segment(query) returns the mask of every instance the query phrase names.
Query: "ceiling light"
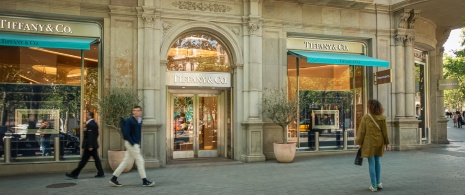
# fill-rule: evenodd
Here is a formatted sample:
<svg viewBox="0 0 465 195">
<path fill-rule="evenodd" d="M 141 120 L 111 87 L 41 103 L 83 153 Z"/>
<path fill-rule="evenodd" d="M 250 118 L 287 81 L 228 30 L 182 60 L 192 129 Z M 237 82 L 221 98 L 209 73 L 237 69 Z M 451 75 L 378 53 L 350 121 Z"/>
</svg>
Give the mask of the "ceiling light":
<svg viewBox="0 0 465 195">
<path fill-rule="evenodd" d="M 41 48 L 29 47 L 29 49 L 40 51 L 53 54 L 69 57 L 77 59 L 81 59 L 81 57 L 79 56 L 63 53 L 49 50 Z M 88 58 L 84 58 L 85 60 L 94 62 L 98 62 L 98 60 L 96 59 Z"/>
<path fill-rule="evenodd" d="M 81 70 L 76 68 L 76 69 L 71 70 L 68 74 L 67 76 L 68 78 L 71 77 L 76 77 L 81 76 Z"/>
<path fill-rule="evenodd" d="M 57 73 L 57 68 L 55 67 L 53 67 L 49 65 L 33 65 L 32 68 L 37 71 L 41 72 L 45 74 L 54 75 Z"/>
</svg>

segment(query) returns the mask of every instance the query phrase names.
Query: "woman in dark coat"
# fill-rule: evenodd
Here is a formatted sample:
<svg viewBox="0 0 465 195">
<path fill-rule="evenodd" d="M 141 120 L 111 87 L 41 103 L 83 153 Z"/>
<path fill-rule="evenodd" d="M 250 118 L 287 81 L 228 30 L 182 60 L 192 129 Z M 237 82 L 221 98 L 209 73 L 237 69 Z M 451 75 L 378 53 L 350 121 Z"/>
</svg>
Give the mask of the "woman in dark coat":
<svg viewBox="0 0 465 195">
<path fill-rule="evenodd" d="M 380 178 L 381 178 L 381 166 L 379 160 L 384 154 L 384 149 L 389 150 L 391 149 L 387 132 L 386 117 L 382 114 L 384 110 L 380 102 L 372 99 L 368 101 L 368 107 L 369 113 L 363 116 L 358 130 L 357 131 L 356 143 L 362 148 L 362 157 L 367 158 L 369 163 L 369 171 L 371 182 L 369 189 L 372 191 L 376 191 L 383 188 Z"/>
</svg>

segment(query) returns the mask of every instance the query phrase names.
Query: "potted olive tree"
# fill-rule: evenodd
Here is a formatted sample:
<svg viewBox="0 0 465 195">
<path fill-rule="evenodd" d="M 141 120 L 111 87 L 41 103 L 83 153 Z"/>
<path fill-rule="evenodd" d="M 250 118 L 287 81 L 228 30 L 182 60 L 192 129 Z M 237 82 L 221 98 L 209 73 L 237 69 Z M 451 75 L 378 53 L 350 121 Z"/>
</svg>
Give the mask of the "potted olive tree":
<svg viewBox="0 0 465 195">
<path fill-rule="evenodd" d="M 129 116 L 131 113 L 134 106 L 139 104 L 140 100 L 137 91 L 131 89 L 119 88 L 114 88 L 107 94 L 103 95 L 99 102 L 99 111 L 103 124 L 110 129 L 119 133 L 119 140 L 115 139 L 109 141 L 117 141 L 122 143 L 123 136 L 122 134 L 121 119 Z M 114 171 L 118 167 L 124 157 L 123 144 L 120 144 L 120 148 L 115 150 L 112 149 L 108 150 L 108 158 L 110 166 Z M 128 172 L 132 169 L 134 162 L 129 163 L 124 172 Z"/>
<path fill-rule="evenodd" d="M 295 98 L 289 98 L 285 89 L 265 89 L 262 99 L 262 113 L 264 117 L 269 119 L 275 124 L 281 127 L 283 139 L 281 143 L 274 143 L 273 146 L 275 156 L 277 161 L 287 163 L 292 162 L 295 156 L 296 148 L 296 143 L 287 143 L 287 126 L 296 119 L 298 107 L 298 100 Z"/>
</svg>

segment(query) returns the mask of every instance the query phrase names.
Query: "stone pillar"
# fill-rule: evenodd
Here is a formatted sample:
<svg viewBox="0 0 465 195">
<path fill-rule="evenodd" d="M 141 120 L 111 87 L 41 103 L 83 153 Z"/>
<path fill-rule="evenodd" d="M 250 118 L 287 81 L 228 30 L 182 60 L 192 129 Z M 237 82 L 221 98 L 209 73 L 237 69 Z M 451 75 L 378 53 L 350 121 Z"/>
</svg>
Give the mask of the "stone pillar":
<svg viewBox="0 0 465 195">
<path fill-rule="evenodd" d="M 139 91 L 142 91 L 143 111 L 143 119 L 144 117 L 142 133 L 142 153 L 146 162 L 146 167 L 160 167 L 159 156 L 159 144 L 163 144 L 159 142 L 158 128 L 159 124 L 157 122 L 155 112 L 160 109 L 159 105 L 155 105 L 156 93 L 159 89 L 159 85 L 157 83 L 159 80 L 160 72 L 156 67 L 160 67 L 159 60 L 158 62 L 153 59 L 159 57 L 159 52 L 152 52 L 159 50 L 160 46 L 155 44 L 155 35 L 159 34 L 160 28 L 156 28 L 160 23 L 160 18 L 155 16 L 155 8 L 151 6 L 143 6 L 136 8 L 140 17 L 139 20 L 139 37 L 142 37 L 142 41 L 138 40 L 140 51 L 140 55 L 142 71 L 139 71 L 140 75 L 138 80 L 142 80 L 142 88 L 139 88 Z"/>
<path fill-rule="evenodd" d="M 395 45 L 396 43 L 395 50 L 396 54 L 395 69 L 395 82 L 396 104 L 396 110 L 395 117 L 398 118 L 405 117 L 405 94 L 404 96 L 405 90 L 405 74 L 404 69 L 405 71 L 404 64 L 404 42 L 406 38 L 405 35 L 399 34 L 397 34 L 395 38 Z"/>
<path fill-rule="evenodd" d="M 433 107 L 431 111 L 435 113 L 436 117 L 433 118 L 431 122 L 436 123 L 431 130 L 431 142 L 434 143 L 446 144 L 449 143 L 447 136 L 447 124 L 448 120 L 445 116 L 444 109 L 444 91 L 437 88 L 437 84 L 438 80 L 443 79 L 443 59 L 444 47 L 439 47 L 439 43 L 435 53 L 436 55 L 434 61 L 431 65 L 435 67 L 433 72 L 430 76 L 434 77 L 436 82 L 432 83 L 432 85 L 436 85 L 435 89 L 436 95 L 436 107 Z M 430 90 L 433 91 L 433 89 Z M 433 119 L 436 118 L 436 120 Z"/>
<path fill-rule="evenodd" d="M 248 15 L 244 17 L 244 21 L 247 26 L 247 30 L 244 38 L 245 46 L 248 51 L 244 51 L 246 53 L 246 74 L 245 78 L 248 80 L 246 82 L 248 85 L 245 90 L 249 93 L 244 95 L 248 101 L 246 122 L 242 123 L 245 127 L 246 153 L 241 156 L 241 160 L 245 162 L 250 162 L 265 161 L 265 157 L 263 153 L 263 122 L 260 117 L 259 106 L 261 105 L 262 89 L 262 38 L 261 19 L 259 15 L 259 0 L 251 0 L 247 6 L 249 11 Z"/>
<path fill-rule="evenodd" d="M 396 41 L 396 55 L 395 76 L 396 82 L 395 86 L 396 90 L 396 116 L 394 121 L 394 127 L 391 135 L 392 139 L 392 146 L 393 150 L 404 150 L 413 149 L 419 146 L 421 141 L 420 133 L 418 127 L 419 122 L 415 117 L 415 107 L 414 96 L 415 92 L 414 61 L 414 52 L 413 47 L 415 30 L 414 26 L 415 20 L 419 15 L 419 12 L 415 10 L 405 9 L 399 11 L 397 17 L 398 19 Z"/>
<path fill-rule="evenodd" d="M 436 30 L 436 41 L 437 41 L 435 49 L 429 50 L 428 67 L 430 71 L 430 78 L 428 78 L 430 81 L 430 101 L 431 109 L 430 113 L 431 123 L 431 142 L 444 144 L 449 142 L 447 138 L 447 124 L 448 120 L 445 116 L 444 109 L 444 91 L 438 89 L 438 81 L 443 79 L 443 54 L 444 50 L 442 46 L 446 41 L 450 35 L 451 29 L 450 27 L 443 27 L 439 26 Z"/>
<path fill-rule="evenodd" d="M 414 41 L 414 36 L 410 35 L 406 37 L 405 46 L 405 101 L 405 116 L 411 118 L 415 118 L 415 66 L 414 51 L 413 47 Z"/>
</svg>

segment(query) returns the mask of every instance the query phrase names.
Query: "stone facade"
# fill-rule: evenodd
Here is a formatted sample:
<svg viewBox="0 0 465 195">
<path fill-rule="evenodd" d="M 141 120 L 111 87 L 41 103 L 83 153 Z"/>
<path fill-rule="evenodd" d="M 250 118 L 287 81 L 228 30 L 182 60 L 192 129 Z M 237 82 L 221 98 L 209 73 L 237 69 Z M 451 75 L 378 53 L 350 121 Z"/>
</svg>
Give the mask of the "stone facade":
<svg viewBox="0 0 465 195">
<path fill-rule="evenodd" d="M 358 0 L 319 1 L 271 0 L 221 0 L 213 1 L 149 0 L 130 1 L 122 0 L 104 0 L 100 1 L 86 0 L 50 1 L 45 0 L 25 1 L 8 0 L 0 2 L 2 13 L 32 18 L 36 17 L 60 20 L 82 20 L 99 22 L 103 27 L 103 91 L 118 86 L 137 88 L 143 100 L 144 113 L 143 152 L 148 167 L 159 167 L 167 164 L 167 119 L 168 113 L 165 108 L 168 102 L 165 80 L 168 50 L 177 37 L 184 33 L 196 30 L 209 32 L 222 39 L 231 52 L 233 68 L 233 114 L 234 160 L 253 162 L 273 158 L 273 143 L 282 139 L 280 129 L 262 118 L 260 111 L 262 92 L 265 88 L 278 88 L 287 86 L 287 66 L 286 41 L 289 36 L 293 36 L 340 40 L 360 40 L 367 43 L 367 55 L 390 62 L 394 80 L 390 84 L 374 85 L 372 74 L 384 68 L 367 68 L 366 86 L 369 92 L 368 96 L 379 99 L 385 106 L 385 113 L 389 119 L 389 134 L 394 149 L 400 150 L 414 148 L 420 145 L 418 126 L 418 121 L 415 117 L 414 64 L 413 49 L 417 48 L 428 52 L 429 89 L 431 142 L 436 143 L 447 143 L 446 121 L 443 110 L 443 92 L 437 89 L 437 80 L 442 78 L 442 47 L 451 29 L 440 27 L 429 19 L 422 17 L 421 11 L 400 5 L 393 10 L 387 5 L 373 5 L 374 1 Z M 105 162 L 107 155 L 105 151 L 120 147 L 119 134 L 103 127 L 101 153 Z"/>
</svg>

